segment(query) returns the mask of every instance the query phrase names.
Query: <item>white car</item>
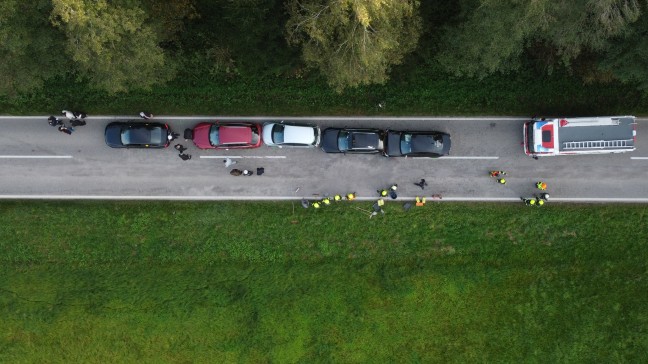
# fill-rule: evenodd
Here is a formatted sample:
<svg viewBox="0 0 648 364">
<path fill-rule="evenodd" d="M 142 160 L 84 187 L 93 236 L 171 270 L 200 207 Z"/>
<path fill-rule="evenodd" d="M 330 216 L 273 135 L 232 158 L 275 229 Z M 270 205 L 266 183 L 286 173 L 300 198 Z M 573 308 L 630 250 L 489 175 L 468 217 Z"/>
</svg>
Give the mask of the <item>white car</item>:
<svg viewBox="0 0 648 364">
<path fill-rule="evenodd" d="M 286 124 L 282 122 L 276 123 L 274 122 L 264 123 L 262 133 L 263 141 L 266 145 L 271 146 L 281 147 L 285 146 L 290 147 L 317 147 L 320 142 L 320 127 L 309 125 L 304 125 Z"/>
</svg>

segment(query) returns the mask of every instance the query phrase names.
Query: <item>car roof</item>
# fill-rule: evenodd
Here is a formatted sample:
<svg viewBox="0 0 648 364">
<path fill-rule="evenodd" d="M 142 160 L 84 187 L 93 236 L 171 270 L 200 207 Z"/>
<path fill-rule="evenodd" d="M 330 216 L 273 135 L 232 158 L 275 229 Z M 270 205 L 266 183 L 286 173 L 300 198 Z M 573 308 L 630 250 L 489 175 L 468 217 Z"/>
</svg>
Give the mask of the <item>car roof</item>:
<svg viewBox="0 0 648 364">
<path fill-rule="evenodd" d="M 379 136 L 376 132 L 370 131 L 351 131 L 352 135 L 352 148 L 357 149 L 376 149 L 379 142 Z"/>
<path fill-rule="evenodd" d="M 219 140 L 221 144 L 230 144 L 243 143 L 250 144 L 252 140 L 252 129 L 248 126 L 240 126 L 224 125 L 219 127 Z"/>
<path fill-rule="evenodd" d="M 294 144 L 313 144 L 315 141 L 315 135 L 313 127 L 309 126 L 304 126 L 284 125 L 284 143 Z"/>
<path fill-rule="evenodd" d="M 424 134 L 416 133 L 412 135 L 411 143 L 412 145 L 412 152 L 415 153 L 428 152 L 441 153 L 444 149 L 444 141 L 443 134 L 437 133 L 426 133 Z M 440 144 L 440 146 L 437 146 L 437 139 Z"/>
</svg>

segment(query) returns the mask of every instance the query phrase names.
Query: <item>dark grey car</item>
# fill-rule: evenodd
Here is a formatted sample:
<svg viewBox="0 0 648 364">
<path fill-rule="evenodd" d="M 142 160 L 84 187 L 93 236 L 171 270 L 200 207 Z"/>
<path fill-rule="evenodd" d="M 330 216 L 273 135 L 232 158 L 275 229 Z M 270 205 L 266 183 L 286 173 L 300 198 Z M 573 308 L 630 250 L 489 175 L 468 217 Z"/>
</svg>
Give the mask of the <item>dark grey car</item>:
<svg viewBox="0 0 648 364">
<path fill-rule="evenodd" d="M 390 157 L 404 157 L 408 156 L 429 157 L 439 157 L 448 155 L 451 145 L 450 135 L 445 133 L 433 131 L 396 131 L 388 130 L 385 142 L 385 148 L 384 155 Z"/>
<path fill-rule="evenodd" d="M 376 129 L 359 129 L 337 128 L 328 128 L 323 131 L 322 137 L 321 148 L 324 152 L 331 153 L 365 153 L 363 154 L 379 153 L 383 151 L 383 146 L 384 132 Z"/>
</svg>

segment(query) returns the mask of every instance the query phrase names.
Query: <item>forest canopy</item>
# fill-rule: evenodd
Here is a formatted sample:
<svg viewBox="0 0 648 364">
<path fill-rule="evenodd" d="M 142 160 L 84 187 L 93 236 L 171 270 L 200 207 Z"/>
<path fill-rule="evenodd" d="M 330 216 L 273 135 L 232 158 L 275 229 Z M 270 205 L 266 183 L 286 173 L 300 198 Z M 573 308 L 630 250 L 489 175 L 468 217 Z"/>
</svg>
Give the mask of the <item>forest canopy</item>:
<svg viewBox="0 0 648 364">
<path fill-rule="evenodd" d="M 461 0 L 457 2 L 406 0 L 171 0 L 162 2 L 151 0 L 5 0 L 0 3 L 0 95 L 10 97 L 43 89 L 50 80 L 63 79 L 111 94 L 143 90 L 189 78 L 220 77 L 231 82 L 240 77 L 322 78 L 338 93 L 364 85 L 385 84 L 399 64 L 403 73 L 415 67 L 434 66 L 451 77 L 480 79 L 492 75 L 513 75 L 523 68 L 532 68 L 541 75 L 563 70 L 580 78 L 583 83 L 618 82 L 648 93 L 648 0 Z"/>
</svg>

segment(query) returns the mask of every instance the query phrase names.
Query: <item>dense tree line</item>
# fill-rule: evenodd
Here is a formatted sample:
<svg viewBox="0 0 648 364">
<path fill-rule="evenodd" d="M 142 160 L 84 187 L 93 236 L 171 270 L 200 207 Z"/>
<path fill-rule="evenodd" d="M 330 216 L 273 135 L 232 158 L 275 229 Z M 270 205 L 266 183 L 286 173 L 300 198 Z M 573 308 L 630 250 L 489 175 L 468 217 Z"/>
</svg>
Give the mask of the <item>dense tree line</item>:
<svg viewBox="0 0 648 364">
<path fill-rule="evenodd" d="M 93 88 L 111 93 L 151 88 L 168 82 L 202 74 L 233 79 L 242 74 L 299 77 L 320 73 L 336 91 L 367 84 L 386 83 L 394 67 L 416 56 L 439 65 L 451 76 L 481 78 L 492 74 L 513 73 L 523 67 L 536 67 L 540 74 L 562 69 L 577 75 L 585 82 L 623 82 L 648 92 L 648 0 L 460 0 L 456 3 L 438 0 L 422 3 L 418 0 L 35 0 L 2 0 L 0 6 L 0 95 L 12 95 L 41 89 L 50 80 L 58 78 L 86 84 Z"/>
</svg>

